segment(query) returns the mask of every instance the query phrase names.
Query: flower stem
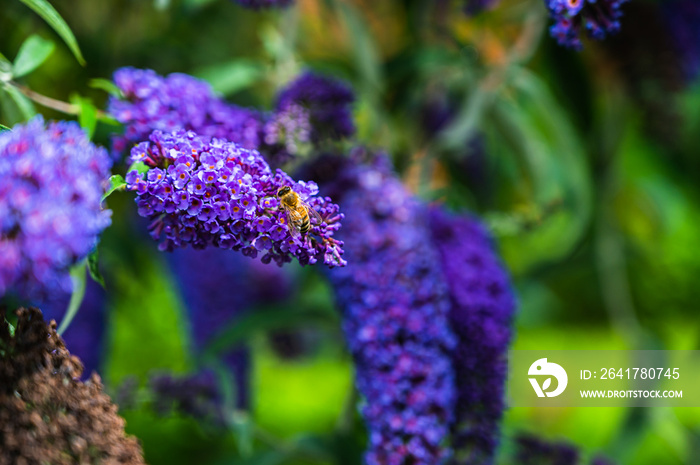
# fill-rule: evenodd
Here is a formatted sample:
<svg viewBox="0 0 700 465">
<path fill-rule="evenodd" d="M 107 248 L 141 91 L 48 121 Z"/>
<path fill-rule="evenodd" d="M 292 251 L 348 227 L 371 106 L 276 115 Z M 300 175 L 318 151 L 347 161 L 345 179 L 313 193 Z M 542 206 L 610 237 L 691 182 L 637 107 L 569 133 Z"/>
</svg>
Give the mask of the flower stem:
<svg viewBox="0 0 700 465">
<path fill-rule="evenodd" d="M 80 114 L 80 106 L 52 98 L 39 93 L 23 85 L 13 82 L 9 83 L 24 95 L 36 103 L 45 107 L 53 109 L 62 113 L 74 115 Z M 97 110 L 97 116 L 100 120 L 108 115 L 102 110 Z"/>
</svg>

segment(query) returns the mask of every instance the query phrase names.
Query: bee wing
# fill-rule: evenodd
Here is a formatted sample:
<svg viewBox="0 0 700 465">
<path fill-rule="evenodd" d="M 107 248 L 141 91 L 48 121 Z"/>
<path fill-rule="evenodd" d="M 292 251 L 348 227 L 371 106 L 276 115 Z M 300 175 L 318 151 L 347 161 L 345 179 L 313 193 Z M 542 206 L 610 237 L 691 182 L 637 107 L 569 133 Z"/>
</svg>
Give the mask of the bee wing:
<svg viewBox="0 0 700 465">
<path fill-rule="evenodd" d="M 311 217 L 316 219 L 316 221 L 319 225 L 323 223 L 323 219 L 317 211 L 306 202 L 300 199 L 301 204 L 306 208 L 308 213 Z"/>
<path fill-rule="evenodd" d="M 287 228 L 293 238 L 298 238 L 301 234 L 297 226 L 298 220 L 296 212 L 288 208 L 284 208 Z"/>
</svg>

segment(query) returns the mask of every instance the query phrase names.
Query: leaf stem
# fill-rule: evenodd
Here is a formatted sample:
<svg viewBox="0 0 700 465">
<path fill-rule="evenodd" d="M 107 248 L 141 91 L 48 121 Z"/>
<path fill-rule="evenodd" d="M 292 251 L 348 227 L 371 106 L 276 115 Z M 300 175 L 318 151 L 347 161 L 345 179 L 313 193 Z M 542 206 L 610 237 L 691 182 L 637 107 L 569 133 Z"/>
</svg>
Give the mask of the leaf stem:
<svg viewBox="0 0 700 465">
<path fill-rule="evenodd" d="M 80 115 L 80 106 L 78 105 L 69 103 L 46 96 L 35 91 L 25 86 L 12 81 L 9 84 L 15 88 L 24 95 L 36 103 L 45 107 L 53 109 L 62 113 L 73 115 Z M 97 110 L 97 116 L 99 120 L 108 116 L 108 114 L 101 110 Z"/>
</svg>

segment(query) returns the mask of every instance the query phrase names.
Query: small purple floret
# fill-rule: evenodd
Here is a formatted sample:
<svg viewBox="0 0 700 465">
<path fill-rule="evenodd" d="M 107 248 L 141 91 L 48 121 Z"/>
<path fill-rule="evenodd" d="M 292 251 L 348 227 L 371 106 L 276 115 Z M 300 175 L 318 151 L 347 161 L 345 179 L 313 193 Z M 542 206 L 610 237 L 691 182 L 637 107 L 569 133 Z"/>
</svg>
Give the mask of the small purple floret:
<svg viewBox="0 0 700 465">
<path fill-rule="evenodd" d="M 544 0 L 551 16 L 555 23 L 550 27 L 550 32 L 560 45 L 578 50 L 582 49 L 581 35 L 585 32 L 588 36 L 596 40 L 602 40 L 609 35 L 617 32 L 620 28 L 620 20 L 622 16 L 621 6 L 629 0 Z"/>
</svg>

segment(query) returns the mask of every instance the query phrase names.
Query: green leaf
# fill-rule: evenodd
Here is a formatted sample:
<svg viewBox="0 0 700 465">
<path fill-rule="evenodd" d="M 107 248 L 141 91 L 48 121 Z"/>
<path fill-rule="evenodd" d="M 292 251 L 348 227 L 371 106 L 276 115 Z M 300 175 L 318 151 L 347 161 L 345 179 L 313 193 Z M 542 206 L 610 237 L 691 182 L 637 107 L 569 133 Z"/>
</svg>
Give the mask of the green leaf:
<svg viewBox="0 0 700 465">
<path fill-rule="evenodd" d="M 101 251 L 114 273 L 110 275 L 110 294 L 113 298 L 114 311 L 110 312 L 109 329 L 111 334 L 108 357 L 109 362 L 104 369 L 104 376 L 115 386 L 129 375 L 145 381 L 154 368 L 169 370 L 177 373 L 185 371 L 188 365 L 190 343 L 188 339 L 186 312 L 175 294 L 177 287 L 172 284 L 175 278 L 170 275 L 168 266 L 163 261 L 162 253 L 150 247 L 140 245 L 137 241 L 129 251 L 106 247 Z"/>
<path fill-rule="evenodd" d="M 86 64 L 73 33 L 69 27 L 60 15 L 48 1 L 44 0 L 19 0 L 33 10 L 49 24 L 65 42 L 79 63 L 84 66 Z"/>
<path fill-rule="evenodd" d="M 483 115 L 487 109 L 493 102 L 496 96 L 493 91 L 482 86 L 467 97 L 463 102 L 457 114 L 453 120 L 440 134 L 439 143 L 446 149 L 458 149 L 464 146 L 473 136 L 477 131 Z"/>
<path fill-rule="evenodd" d="M 495 156 L 508 154 L 516 169 L 512 171 L 513 181 L 529 200 L 526 208 L 510 212 L 511 220 L 490 216 L 497 221 L 486 220 L 500 237 L 501 252 L 513 273 L 522 273 L 542 264 L 558 260 L 570 253 L 588 231 L 592 213 L 592 181 L 585 155 L 584 146 L 569 118 L 554 98 L 545 82 L 533 73 L 523 68 L 514 68 L 508 91 L 495 99 L 487 116 L 491 125 L 491 153 Z M 511 216 L 526 213 L 520 220 Z M 499 224 L 505 227 L 499 233 Z"/>
<path fill-rule="evenodd" d="M 382 80 L 381 61 L 377 51 L 379 48 L 373 39 L 371 32 L 367 23 L 362 16 L 359 10 L 354 7 L 347 2 L 342 2 L 334 0 L 334 3 L 339 10 L 352 38 L 351 42 L 353 49 L 354 57 L 356 65 L 361 74 L 365 86 L 365 90 L 371 90 L 378 94 L 382 87 Z"/>
<path fill-rule="evenodd" d="M 143 162 L 142 161 L 138 161 L 129 166 L 128 170 L 127 168 L 127 173 L 132 172 L 130 171 L 136 170 L 139 174 L 143 174 L 148 172 L 150 168 Z"/>
<path fill-rule="evenodd" d="M 8 130 L 6 131 L 11 131 L 11 128 L 8 127 L 2 124 L 0 124 L 0 130 L 3 131 Z"/>
<path fill-rule="evenodd" d="M 251 457 L 253 452 L 253 431 L 254 427 L 253 422 L 249 415 L 242 411 L 237 411 L 232 414 L 231 429 L 234 431 L 238 448 L 242 457 L 247 458 Z"/>
<path fill-rule="evenodd" d="M 170 6 L 170 0 L 154 0 L 154 7 L 158 10 L 162 11 L 166 9 Z"/>
<path fill-rule="evenodd" d="M 105 113 L 99 114 L 98 112 L 98 119 L 100 122 L 114 126 L 121 126 L 121 123 L 115 119 L 110 115 Z"/>
<path fill-rule="evenodd" d="M 6 85 L 4 89 L 11 99 L 16 106 L 21 116 L 25 121 L 31 119 L 37 113 L 35 108 L 31 100 L 20 92 L 18 89 L 10 85 Z"/>
<path fill-rule="evenodd" d="M 6 318 L 5 321 L 8 327 L 10 336 L 13 337 L 14 337 L 15 331 L 15 326 L 13 326 Z"/>
<path fill-rule="evenodd" d="M 100 78 L 96 78 L 89 81 L 88 85 L 92 88 L 99 89 L 103 90 L 107 92 L 111 95 L 118 97 L 123 97 L 121 90 L 114 82 L 108 79 Z"/>
<path fill-rule="evenodd" d="M 85 131 L 89 139 L 92 139 L 97 122 L 97 109 L 90 99 L 75 94 L 71 96 L 70 102 L 79 107 L 79 113 L 78 117 L 80 125 Z"/>
<path fill-rule="evenodd" d="M 264 65 L 259 61 L 247 59 L 239 59 L 203 68 L 195 72 L 194 75 L 209 82 L 216 91 L 224 95 L 230 95 L 247 88 L 264 77 L 265 71 Z"/>
<path fill-rule="evenodd" d="M 13 73 L 12 72 L 12 64 L 5 56 L 0 53 L 0 83 L 4 83 L 10 81 L 12 78 Z"/>
<path fill-rule="evenodd" d="M 73 290 L 68 308 L 59 326 L 57 331 L 59 334 L 63 334 L 73 320 L 81 305 L 85 294 L 86 284 L 86 274 L 85 270 L 86 266 L 86 259 L 71 267 L 70 273 L 73 284 Z"/>
<path fill-rule="evenodd" d="M 0 115 L 2 115 L 2 120 L 11 126 L 24 121 L 24 118 L 21 116 L 20 111 L 10 96 L 9 93 L 5 92 L 4 87 L 0 87 Z"/>
<path fill-rule="evenodd" d="M 99 258 L 98 247 L 94 247 L 96 248 L 88 255 L 87 260 L 88 270 L 90 275 L 93 280 L 101 285 L 106 290 L 106 286 L 104 280 L 99 270 L 98 262 Z"/>
<path fill-rule="evenodd" d="M 32 35 L 22 44 L 16 57 L 13 65 L 13 69 L 12 73 L 15 78 L 23 76 L 30 73 L 42 64 L 51 54 L 55 48 L 55 44 L 51 41 L 44 39 L 37 35 Z"/>
<path fill-rule="evenodd" d="M 213 367 L 223 399 L 223 409 L 227 425 L 234 433 L 239 452 L 242 457 L 250 457 L 253 452 L 253 422 L 251 417 L 245 412 L 236 409 L 236 402 L 237 390 L 236 380 L 229 367 L 217 360 Z"/>
<path fill-rule="evenodd" d="M 186 10 L 195 10 L 203 8 L 217 0 L 183 0 L 182 3 Z"/>
<path fill-rule="evenodd" d="M 118 190 L 124 190 L 126 187 L 126 182 L 121 175 L 112 175 L 109 179 L 109 185 L 105 193 L 102 197 L 101 201 L 105 200 L 114 192 Z"/>
</svg>

